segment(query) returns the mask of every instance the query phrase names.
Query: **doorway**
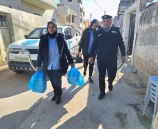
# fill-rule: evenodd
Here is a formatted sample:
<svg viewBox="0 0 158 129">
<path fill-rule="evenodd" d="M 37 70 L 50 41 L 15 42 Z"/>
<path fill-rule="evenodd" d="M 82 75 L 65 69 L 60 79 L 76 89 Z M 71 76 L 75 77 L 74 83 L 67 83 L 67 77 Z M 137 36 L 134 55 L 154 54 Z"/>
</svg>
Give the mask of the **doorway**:
<svg viewBox="0 0 158 129">
<path fill-rule="evenodd" d="M 11 38 L 8 24 L 7 15 L 3 14 L 0 14 L 0 28 L 2 36 L 3 41 L 5 48 L 6 49 L 11 42 Z"/>
<path fill-rule="evenodd" d="M 1 66 L 5 64 L 6 60 L 5 61 L 6 57 L 6 51 L 8 46 L 11 42 L 11 39 L 10 32 L 8 24 L 7 15 L 0 13 L 0 64 Z"/>
<path fill-rule="evenodd" d="M 129 31 L 128 40 L 127 51 L 127 55 L 132 55 L 133 43 L 134 38 L 135 24 L 136 16 L 136 12 L 132 12 L 130 15 L 130 20 Z"/>
</svg>

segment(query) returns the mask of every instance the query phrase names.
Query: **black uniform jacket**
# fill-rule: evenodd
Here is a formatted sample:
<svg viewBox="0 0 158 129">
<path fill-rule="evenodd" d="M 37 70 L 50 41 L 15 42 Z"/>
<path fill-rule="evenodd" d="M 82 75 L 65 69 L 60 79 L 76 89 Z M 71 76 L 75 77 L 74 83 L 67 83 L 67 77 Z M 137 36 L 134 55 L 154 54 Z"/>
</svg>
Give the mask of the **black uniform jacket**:
<svg viewBox="0 0 158 129">
<path fill-rule="evenodd" d="M 58 48 L 59 49 L 60 61 L 60 67 L 63 74 L 65 74 L 66 73 L 68 68 L 68 65 L 67 58 L 70 64 L 74 63 L 72 57 L 68 48 L 67 43 L 65 39 L 64 35 L 65 34 L 59 33 L 56 35 Z M 48 34 L 44 34 L 46 35 L 42 35 L 40 39 L 39 46 L 37 61 L 37 67 L 41 67 L 41 66 L 43 62 L 43 71 L 46 72 L 48 66 L 49 54 L 49 41 Z"/>
<path fill-rule="evenodd" d="M 96 52 L 98 57 L 103 57 L 107 59 L 108 58 L 117 57 L 118 49 L 119 46 L 122 56 L 125 56 L 125 48 L 123 40 L 121 34 L 119 30 L 119 28 L 115 27 L 110 27 L 112 28 L 108 31 L 110 32 L 105 32 L 103 28 L 97 31 L 95 35 L 94 41 L 91 49 L 90 56 L 90 57 L 94 57 L 93 56 Z"/>
</svg>

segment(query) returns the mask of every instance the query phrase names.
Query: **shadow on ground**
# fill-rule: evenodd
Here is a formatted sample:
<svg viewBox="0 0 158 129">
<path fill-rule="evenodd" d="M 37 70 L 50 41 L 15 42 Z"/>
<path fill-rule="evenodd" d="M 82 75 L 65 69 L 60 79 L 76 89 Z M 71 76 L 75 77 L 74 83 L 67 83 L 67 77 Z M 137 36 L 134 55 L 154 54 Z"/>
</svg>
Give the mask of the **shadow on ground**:
<svg viewBox="0 0 158 129">
<path fill-rule="evenodd" d="M 10 70 L 6 70 L 0 73 L 0 83 L 1 81 L 0 86 L 1 90 L 0 91 L 0 98 L 4 98 L 13 96 L 19 94 L 23 92 L 25 92 L 29 90 L 27 86 L 30 79 L 33 73 L 34 72 L 28 72 L 18 73 L 14 73 L 14 72 Z"/>
<path fill-rule="evenodd" d="M 22 124 L 19 129 L 76 129 L 134 129 L 149 129 L 151 124 L 151 118 L 142 115 L 143 100 L 145 95 L 146 87 L 142 86 L 142 82 L 137 79 L 136 75 L 132 73 L 129 69 L 127 71 L 127 63 L 125 69 L 121 69 L 117 74 L 114 84 L 114 89 L 111 93 L 106 88 L 106 96 L 103 100 L 99 101 L 97 98 L 99 93 L 98 82 L 98 74 L 97 67 L 95 67 L 94 75 L 93 77 L 94 83 L 90 84 L 86 81 L 85 87 L 77 87 L 71 86 L 68 88 L 63 88 L 63 94 L 62 98 L 64 102 L 59 105 L 56 105 L 55 102 L 52 102 L 51 98 L 53 94 L 52 92 L 48 93 L 46 98 L 42 100 L 42 103 L 34 110 L 31 113 L 27 118 Z M 7 116 L 11 119 L 19 115 L 19 112 L 5 116 L 1 120 L 3 124 Z M 6 129 L 11 129 L 10 127 Z M 107 83 L 107 77 L 106 80 Z M 14 124 L 14 119 L 13 122 Z"/>
</svg>

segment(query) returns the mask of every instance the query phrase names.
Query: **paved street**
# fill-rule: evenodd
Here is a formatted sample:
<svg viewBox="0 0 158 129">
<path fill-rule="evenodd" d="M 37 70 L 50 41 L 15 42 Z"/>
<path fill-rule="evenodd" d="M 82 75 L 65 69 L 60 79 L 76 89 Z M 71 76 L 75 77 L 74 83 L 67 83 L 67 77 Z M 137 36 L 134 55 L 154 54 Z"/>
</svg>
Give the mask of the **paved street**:
<svg viewBox="0 0 158 129">
<path fill-rule="evenodd" d="M 106 97 L 102 100 L 97 99 L 99 93 L 98 82 L 98 74 L 97 67 L 95 67 L 94 78 L 93 76 L 94 82 L 92 85 L 87 82 L 88 76 L 85 77 L 85 87 L 78 87 L 70 86 L 67 82 L 66 77 L 63 77 L 63 94 L 62 98 L 63 102 L 59 105 L 57 105 L 51 101 L 52 94 L 53 96 L 52 88 L 49 81 L 47 91 L 43 94 L 33 93 L 27 89 L 27 84 L 29 79 L 33 73 L 28 73 L 16 74 L 9 70 L 6 70 L 0 73 L 0 104 L 1 102 L 0 111 L 0 129 L 76 129 L 140 129 L 149 129 L 151 122 L 151 116 L 142 116 L 143 101 L 145 96 L 146 86 L 142 82 L 137 79 L 137 75 L 132 73 L 131 67 L 125 64 L 118 72 L 114 84 L 114 89 L 111 93 L 106 88 Z M 77 64 L 76 66 L 82 73 L 83 69 L 82 64 Z M 106 82 L 107 84 L 107 77 Z"/>
</svg>

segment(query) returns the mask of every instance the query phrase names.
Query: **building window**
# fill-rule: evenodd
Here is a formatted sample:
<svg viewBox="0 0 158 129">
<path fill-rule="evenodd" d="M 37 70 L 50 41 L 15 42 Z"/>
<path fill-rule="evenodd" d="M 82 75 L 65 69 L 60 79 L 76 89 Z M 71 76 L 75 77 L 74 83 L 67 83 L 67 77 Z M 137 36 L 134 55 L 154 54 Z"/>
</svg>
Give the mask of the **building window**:
<svg viewBox="0 0 158 129">
<path fill-rule="evenodd" d="M 72 23 L 74 23 L 74 16 L 72 16 Z"/>
<path fill-rule="evenodd" d="M 66 18 L 66 22 L 68 22 L 69 23 L 71 19 L 70 16 L 67 16 Z"/>
<path fill-rule="evenodd" d="M 34 13 L 33 14 L 40 16 L 40 14 Z"/>
<path fill-rule="evenodd" d="M 5 15 L 0 15 L 0 27 L 7 27 L 7 19 Z"/>
<path fill-rule="evenodd" d="M 72 0 L 68 0 L 68 2 L 72 2 Z"/>
<path fill-rule="evenodd" d="M 80 19 L 80 23 L 83 23 L 83 19 L 81 17 Z"/>
<path fill-rule="evenodd" d="M 81 7 L 80 9 L 80 13 L 83 13 L 83 9 Z"/>
</svg>

